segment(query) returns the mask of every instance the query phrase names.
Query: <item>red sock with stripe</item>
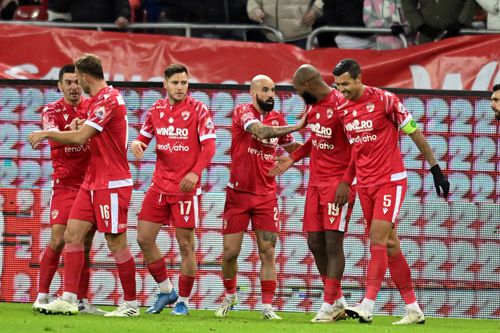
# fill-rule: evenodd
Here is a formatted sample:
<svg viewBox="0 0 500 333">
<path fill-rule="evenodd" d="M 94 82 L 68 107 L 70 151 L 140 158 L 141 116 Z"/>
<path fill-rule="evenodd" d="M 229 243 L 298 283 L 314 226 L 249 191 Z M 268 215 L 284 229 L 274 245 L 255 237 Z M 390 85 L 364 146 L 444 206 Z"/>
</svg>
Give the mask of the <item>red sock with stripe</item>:
<svg viewBox="0 0 500 333">
<path fill-rule="evenodd" d="M 57 270 L 59 263 L 60 257 L 62 252 L 57 252 L 53 250 L 50 246 L 47 246 L 43 254 L 42 259 L 40 263 L 39 282 L 39 286 L 38 291 L 40 293 L 49 293 L 50 285 L 52 281 L 54 275 Z"/>
</svg>

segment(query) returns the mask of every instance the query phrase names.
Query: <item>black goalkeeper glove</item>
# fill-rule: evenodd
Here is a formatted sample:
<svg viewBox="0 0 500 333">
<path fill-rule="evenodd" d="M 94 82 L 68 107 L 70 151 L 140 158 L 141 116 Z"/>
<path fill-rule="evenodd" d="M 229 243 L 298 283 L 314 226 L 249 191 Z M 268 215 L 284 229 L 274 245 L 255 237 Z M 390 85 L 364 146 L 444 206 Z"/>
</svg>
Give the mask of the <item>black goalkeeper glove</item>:
<svg viewBox="0 0 500 333">
<path fill-rule="evenodd" d="M 443 173 L 439 165 L 437 164 L 430 168 L 430 170 L 433 176 L 435 186 L 438 196 L 441 195 L 441 188 L 443 192 L 443 196 L 446 198 L 449 192 L 450 184 L 447 178 Z"/>
</svg>

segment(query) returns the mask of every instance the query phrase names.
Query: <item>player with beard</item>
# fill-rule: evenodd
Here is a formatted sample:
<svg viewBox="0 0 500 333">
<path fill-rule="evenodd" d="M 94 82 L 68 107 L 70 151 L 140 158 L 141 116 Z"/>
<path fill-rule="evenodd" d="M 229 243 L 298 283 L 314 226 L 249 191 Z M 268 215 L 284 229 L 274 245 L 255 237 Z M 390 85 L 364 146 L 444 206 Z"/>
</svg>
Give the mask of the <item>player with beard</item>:
<svg viewBox="0 0 500 333">
<path fill-rule="evenodd" d="M 188 95 L 188 70 L 184 65 L 172 64 L 165 71 L 164 86 L 167 92 L 167 97 L 154 103 L 147 113 L 146 118 L 137 139 L 132 142 L 131 149 L 136 158 L 142 158 L 145 149 L 153 138 L 156 137 L 156 166 L 151 185 L 144 198 L 141 210 L 138 215 L 138 232 L 137 239 L 149 271 L 159 286 L 160 291 L 153 306 L 147 309 L 146 313 L 159 314 L 166 305 L 175 303 L 179 299 L 171 313 L 175 315 L 188 315 L 189 299 L 195 279 L 196 267 L 195 240 L 195 229 L 199 223 L 200 200 L 201 196 L 200 184 L 202 171 L 208 166 L 215 152 L 216 134 L 209 110 L 204 104 Z M 166 268 L 165 260 L 156 243 L 157 236 L 163 225 L 170 225 L 175 228 L 175 233 L 181 256 L 180 272 L 178 282 L 179 294 L 173 289 Z"/>
<path fill-rule="evenodd" d="M 491 107 L 494 112 L 496 120 L 500 120 L 500 84 L 497 84 L 493 86 L 491 100 Z"/>
<path fill-rule="evenodd" d="M 62 296 L 48 304 L 39 306 L 48 314 L 78 314 L 77 297 L 78 285 L 84 262 L 84 237 L 94 228 L 103 233 L 108 246 L 115 260 L 125 300 L 114 311 L 104 314 L 110 317 L 126 317 L 139 316 L 140 312 L 136 297 L 136 271 L 134 259 L 128 246 L 126 234 L 128 209 L 131 198 L 133 185 L 127 158 L 128 134 L 127 108 L 119 91 L 107 85 L 104 76 L 101 60 L 96 55 L 86 54 L 75 61 L 77 79 L 83 90 L 91 96 L 88 108 L 88 116 L 81 129 L 69 131 L 35 131 L 29 135 L 28 140 L 33 147 L 46 138 L 67 145 L 80 145 L 90 142 L 90 162 L 82 184 L 70 212 L 67 228 L 64 236 L 66 244 L 65 250 L 64 291 Z"/>
<path fill-rule="evenodd" d="M 309 178 L 305 204 L 303 224 L 303 229 L 308 235 L 307 242 L 309 248 L 313 255 L 324 285 L 324 301 L 321 307 L 311 322 L 316 323 L 327 322 L 344 318 L 347 305 L 341 287 L 341 281 L 345 265 L 345 259 L 343 247 L 344 234 L 347 230 L 355 199 L 355 190 L 353 186 L 349 186 L 349 195 L 348 202 L 338 208 L 334 203 L 336 188 L 348 170 L 351 152 L 351 148 L 343 130 L 343 126 L 339 118 L 334 111 L 346 102 L 341 93 L 329 87 L 315 67 L 306 64 L 299 67 L 292 78 L 296 91 L 308 105 L 307 116 L 308 123 L 311 130 L 311 136 L 305 144 L 288 156 L 280 156 L 276 167 L 272 170 L 271 175 L 280 175 L 291 167 L 293 163 L 305 157 L 310 155 Z"/>
<path fill-rule="evenodd" d="M 233 112 L 230 178 L 226 192 L 226 199 L 223 217 L 223 251 L 222 272 L 225 291 L 225 298 L 214 314 L 218 317 L 226 317 L 229 309 L 237 303 L 236 289 L 237 285 L 237 260 L 241 249 L 244 233 L 247 229 L 250 221 L 256 236 L 261 264 L 260 276 L 262 296 L 262 315 L 263 319 L 278 320 L 282 319 L 271 309 L 276 287 L 275 247 L 280 225 L 277 201 L 277 191 L 275 177 L 269 176 L 269 172 L 274 165 L 277 146 L 281 145 L 289 154 L 300 146 L 289 133 L 300 129 L 305 126 L 305 116 L 297 125 L 291 126 L 287 125 L 282 114 L 274 110 L 275 84 L 269 77 L 264 75 L 256 75 L 251 82 L 250 93 L 252 97 L 252 103 L 238 105 Z"/>
<path fill-rule="evenodd" d="M 350 167 L 354 172 L 357 181 L 356 185 L 366 224 L 366 231 L 370 240 L 370 260 L 368 264 L 366 281 L 366 292 L 362 303 L 346 309 L 347 314 L 363 323 L 372 322 L 375 301 L 382 284 L 387 268 L 406 305 L 407 314 L 393 325 L 420 324 L 425 323 L 425 317 L 417 301 L 411 278 L 410 268 L 402 252 L 397 232 L 398 215 L 404 199 L 407 187 L 407 174 L 398 144 L 399 140 L 399 129 L 408 134 L 430 166 L 438 196 L 443 192 L 444 198 L 448 195 L 450 184 L 440 168 L 428 143 L 410 114 L 395 94 L 378 88 L 363 85 L 360 65 L 354 59 L 344 59 L 338 63 L 333 72 L 338 89 L 348 101 L 342 109 L 336 110 L 342 122 L 353 151 Z M 351 180 L 339 184 L 335 200 L 336 204 L 341 205 L 346 202 L 348 194 L 347 187 Z"/>
<path fill-rule="evenodd" d="M 52 191 L 50 203 L 50 213 L 51 235 L 49 243 L 43 254 L 40 264 L 38 296 L 32 307 L 36 311 L 43 311 L 40 305 L 49 303 L 49 289 L 54 275 L 57 270 L 64 245 L 64 234 L 66 230 L 70 211 L 79 189 L 83 181 L 90 158 L 90 151 L 88 143 L 80 146 L 69 146 L 50 141 L 51 158 L 54 171 L 52 177 Z M 63 98 L 47 105 L 42 111 L 42 126 L 44 130 L 63 131 L 69 130 L 74 119 L 87 119 L 88 99 L 82 95 L 82 89 L 78 82 L 73 64 L 69 64 L 62 67 L 59 73 L 58 89 L 62 92 Z M 85 313 L 102 315 L 104 312 L 88 302 L 90 251 L 95 230 L 93 229 L 85 236 L 85 263 L 82 269 L 78 291 L 78 303 L 79 313 Z"/>
</svg>

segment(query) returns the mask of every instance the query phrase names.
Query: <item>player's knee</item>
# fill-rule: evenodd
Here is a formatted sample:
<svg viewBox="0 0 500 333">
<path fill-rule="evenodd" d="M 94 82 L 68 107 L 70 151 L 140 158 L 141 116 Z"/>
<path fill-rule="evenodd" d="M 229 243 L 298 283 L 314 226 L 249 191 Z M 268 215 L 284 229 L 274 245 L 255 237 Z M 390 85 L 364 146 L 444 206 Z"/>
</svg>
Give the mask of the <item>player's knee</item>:
<svg viewBox="0 0 500 333">
<path fill-rule="evenodd" d="M 227 262 L 230 261 L 236 261 L 239 255 L 239 250 L 237 249 L 229 248 L 225 248 L 224 251 L 223 256 L 223 260 Z"/>
<path fill-rule="evenodd" d="M 144 235 L 138 234 L 136 240 L 138 244 L 142 251 L 148 250 L 152 248 L 155 244 L 155 239 L 146 235 L 147 236 Z"/>
<path fill-rule="evenodd" d="M 61 237 L 51 237 L 50 242 L 50 247 L 56 252 L 61 252 L 65 246 L 64 235 L 59 236 Z"/>
<path fill-rule="evenodd" d="M 322 252 L 324 251 L 323 244 L 316 241 L 316 239 L 309 237 L 307 240 L 308 247 L 311 252 L 314 253 Z"/>
<path fill-rule="evenodd" d="M 185 257 L 190 255 L 194 253 L 194 243 L 193 245 L 190 241 L 184 240 L 186 241 L 181 241 L 178 243 L 179 249 L 181 256 Z"/>
</svg>

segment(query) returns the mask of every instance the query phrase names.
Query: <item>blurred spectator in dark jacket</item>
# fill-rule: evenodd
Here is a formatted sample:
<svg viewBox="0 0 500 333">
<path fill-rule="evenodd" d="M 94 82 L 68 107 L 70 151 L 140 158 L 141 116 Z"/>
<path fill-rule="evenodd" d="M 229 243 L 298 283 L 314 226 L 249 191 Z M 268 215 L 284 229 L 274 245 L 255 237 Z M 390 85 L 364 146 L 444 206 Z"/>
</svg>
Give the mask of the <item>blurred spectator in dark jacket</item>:
<svg viewBox="0 0 500 333">
<path fill-rule="evenodd" d="M 15 11 L 18 6 L 18 1 L 14 0 L 0 0 L 0 19 L 3 20 L 10 20 L 13 18 Z"/>
<path fill-rule="evenodd" d="M 120 28 L 124 28 L 129 24 L 131 13 L 130 5 L 128 0 L 71 0 L 71 11 L 72 21 L 77 22 L 94 22 L 115 23 Z"/>
<path fill-rule="evenodd" d="M 421 44 L 438 40 L 449 37 L 457 36 L 461 28 L 469 28 L 477 9 L 477 3 L 473 0 L 402 0 L 402 6 L 404 13 L 413 29 L 418 31 L 417 42 Z"/>
<path fill-rule="evenodd" d="M 356 27 L 365 27 L 363 19 L 363 10 L 364 0 L 323 0 L 324 4 L 324 16 L 316 27 L 323 26 Z M 366 49 L 375 47 L 375 38 L 372 34 L 354 33 L 348 33 L 343 32 L 339 33 L 323 33 L 318 35 L 318 43 L 320 47 L 336 46 L 340 48 L 357 49 Z"/>
</svg>

